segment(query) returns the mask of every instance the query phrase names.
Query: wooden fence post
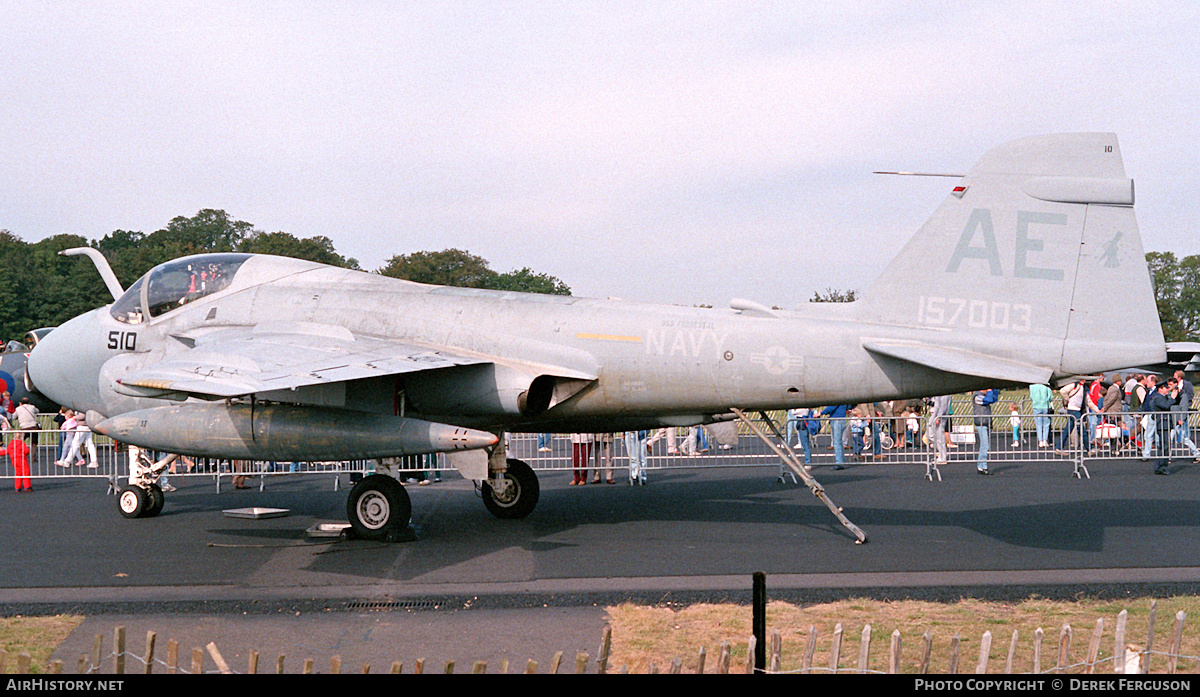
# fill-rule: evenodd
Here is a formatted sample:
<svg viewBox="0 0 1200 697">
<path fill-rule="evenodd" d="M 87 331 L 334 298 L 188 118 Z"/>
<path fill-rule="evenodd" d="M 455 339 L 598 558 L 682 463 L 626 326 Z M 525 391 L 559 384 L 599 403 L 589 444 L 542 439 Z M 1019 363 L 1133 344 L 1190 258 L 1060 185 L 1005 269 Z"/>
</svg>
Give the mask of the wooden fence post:
<svg viewBox="0 0 1200 697">
<path fill-rule="evenodd" d="M 148 675 L 152 673 L 154 657 L 154 651 L 156 636 L 154 631 L 147 631 L 144 659 L 143 674 Z"/>
<path fill-rule="evenodd" d="M 932 635 L 927 631 L 922 634 L 922 653 L 919 671 L 922 674 L 928 674 L 929 672 L 932 649 Z"/>
<path fill-rule="evenodd" d="M 718 674 L 728 674 L 730 669 L 732 648 L 729 642 L 722 640 L 720 647 L 720 652 L 718 662 Z"/>
<path fill-rule="evenodd" d="M 1008 653 L 1006 659 L 1004 673 L 1007 674 L 1012 674 L 1016 651 L 1018 644 L 1018 631 L 1014 629 L 1010 643 Z"/>
<path fill-rule="evenodd" d="M 1126 634 L 1127 610 L 1122 609 L 1118 614 L 1114 642 L 1114 672 L 1120 674 L 1125 673 Z"/>
<path fill-rule="evenodd" d="M 167 674 L 178 674 L 178 642 L 173 639 L 169 639 L 167 647 Z"/>
<path fill-rule="evenodd" d="M 899 670 L 901 649 L 901 636 L 899 630 L 897 629 L 893 631 L 891 638 L 891 644 L 889 652 L 888 671 L 889 674 L 898 674 Z"/>
<path fill-rule="evenodd" d="M 100 666 L 102 645 L 102 635 L 96 633 L 94 640 L 92 657 L 89 666 L 88 672 L 98 671 Z"/>
<path fill-rule="evenodd" d="M 871 632 L 871 624 L 865 624 L 861 636 L 860 653 L 858 663 L 858 673 L 867 673 L 870 646 Z"/>
<path fill-rule="evenodd" d="M 607 671 L 607 666 L 611 650 L 612 634 L 612 630 L 610 625 L 607 624 L 602 634 L 602 640 L 598 651 L 597 666 L 597 674 L 605 674 Z"/>
<path fill-rule="evenodd" d="M 771 650 L 770 671 L 777 674 L 781 669 L 781 637 L 778 630 L 772 630 L 771 639 Z"/>
<path fill-rule="evenodd" d="M 226 663 L 214 642 L 209 642 L 205 647 L 214 661 L 218 670 L 223 674 L 232 674 L 233 672 Z M 340 668 L 340 656 L 335 656 L 333 660 L 337 662 Z"/>
<path fill-rule="evenodd" d="M 1033 663 L 1032 672 L 1035 674 L 1041 674 L 1041 660 L 1042 644 L 1044 636 L 1044 630 L 1040 627 L 1035 630 L 1034 635 Z"/>
<path fill-rule="evenodd" d="M 841 644 L 844 631 L 843 625 L 840 623 L 835 624 L 830 653 L 830 670 L 832 674 L 837 674 L 839 670 Z"/>
<path fill-rule="evenodd" d="M 956 633 L 951 639 L 949 665 L 947 670 L 947 674 L 957 674 L 958 672 L 959 651 L 961 639 Z"/>
<path fill-rule="evenodd" d="M 990 631 L 985 631 L 981 639 L 981 642 L 978 661 L 975 670 L 975 674 L 987 674 L 987 667 L 990 657 L 990 651 L 992 639 L 992 635 Z"/>
<path fill-rule="evenodd" d="M 1103 632 L 1104 626 L 1103 618 L 1099 618 L 1094 628 L 1088 650 L 1086 661 L 1085 674 L 1093 674 L 1095 671 L 1095 665 L 1098 657 L 1099 647 Z"/>
<path fill-rule="evenodd" d="M 817 640 L 817 630 L 815 625 L 810 625 L 806 645 L 804 656 L 802 662 L 802 672 L 806 674 L 810 673 Z"/>
<path fill-rule="evenodd" d="M 1153 600 L 1151 604 L 1148 627 L 1147 640 L 1143 654 L 1142 669 L 1143 673 L 1149 674 L 1151 670 L 1150 665 L 1152 648 L 1154 637 L 1157 609 L 1157 600 Z"/>
<path fill-rule="evenodd" d="M 125 660 L 125 626 L 117 626 L 114 630 L 114 645 L 113 670 L 114 674 L 120 675 L 124 674 Z"/>
<path fill-rule="evenodd" d="M 1060 674 L 1068 667 L 1069 663 L 1070 645 L 1072 637 L 1072 630 L 1069 624 L 1065 623 L 1060 629 L 1059 646 L 1058 655 L 1055 672 Z"/>
<path fill-rule="evenodd" d="M 1168 662 L 1168 674 L 1176 674 L 1177 663 L 1181 650 L 1182 636 L 1186 615 L 1184 611 L 1181 610 L 1177 612 Z"/>
</svg>

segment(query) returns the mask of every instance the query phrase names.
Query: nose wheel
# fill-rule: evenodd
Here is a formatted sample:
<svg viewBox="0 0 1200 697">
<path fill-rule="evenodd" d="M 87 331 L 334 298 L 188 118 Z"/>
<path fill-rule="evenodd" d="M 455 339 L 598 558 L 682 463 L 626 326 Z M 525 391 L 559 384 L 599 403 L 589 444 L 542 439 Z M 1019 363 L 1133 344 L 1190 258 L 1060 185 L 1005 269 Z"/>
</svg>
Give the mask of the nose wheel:
<svg viewBox="0 0 1200 697">
<path fill-rule="evenodd" d="M 165 496 L 160 486 L 154 483 L 150 483 L 143 485 L 127 485 L 123 487 L 119 495 L 118 504 L 121 515 L 126 518 L 144 518 L 157 516 L 162 510 L 165 503 Z"/>
</svg>

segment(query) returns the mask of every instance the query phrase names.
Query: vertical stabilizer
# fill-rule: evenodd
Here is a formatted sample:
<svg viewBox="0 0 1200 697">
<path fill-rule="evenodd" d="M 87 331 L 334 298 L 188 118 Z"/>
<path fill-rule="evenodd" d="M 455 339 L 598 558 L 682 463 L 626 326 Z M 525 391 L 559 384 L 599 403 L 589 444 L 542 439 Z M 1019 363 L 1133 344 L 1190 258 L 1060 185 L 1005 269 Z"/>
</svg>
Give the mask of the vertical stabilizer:
<svg viewBox="0 0 1200 697">
<path fill-rule="evenodd" d="M 1165 349 L 1147 266 L 1133 210 L 1134 184 L 1125 174 L 1117 140 L 1114 134 L 1082 133 L 1033 137 L 1007 143 L 987 153 L 953 190 L 951 194 L 862 297 L 864 319 L 922 328 L 927 342 L 932 329 L 938 345 L 1050 369 L 1056 375 L 1080 374 L 1163 361 Z"/>
</svg>

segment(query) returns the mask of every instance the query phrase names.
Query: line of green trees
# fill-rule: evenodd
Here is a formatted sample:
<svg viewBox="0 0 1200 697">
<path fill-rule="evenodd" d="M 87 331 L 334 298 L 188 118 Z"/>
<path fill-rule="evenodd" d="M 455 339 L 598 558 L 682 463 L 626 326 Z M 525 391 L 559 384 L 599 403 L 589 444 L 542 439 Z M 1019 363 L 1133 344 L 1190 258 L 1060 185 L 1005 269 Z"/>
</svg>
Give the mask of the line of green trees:
<svg viewBox="0 0 1200 697">
<path fill-rule="evenodd" d="M 176 217 L 163 228 L 149 234 L 119 229 L 94 242 L 77 235 L 61 234 L 30 244 L 9 230 L 0 230 L 0 340 L 19 339 L 30 329 L 54 326 L 112 300 L 93 264 L 83 258 L 58 256 L 61 250 L 77 247 L 94 247 L 104 254 L 123 287 L 127 287 L 156 265 L 186 255 L 213 252 L 245 252 L 288 256 L 346 268 L 360 269 L 358 261 L 338 254 L 331 239 L 322 235 L 302 239 L 285 232 L 264 232 L 254 229 L 253 223 L 233 219 L 224 210 L 206 209 L 191 217 Z M 419 252 L 393 256 L 377 273 L 418 282 L 517 291 L 569 295 L 570 287 L 555 277 L 526 268 L 506 273 L 491 270 L 486 260 L 461 250 L 451 249 L 435 252 Z"/>
<path fill-rule="evenodd" d="M 1200 341 L 1200 255 L 1192 255 L 1178 259 L 1173 253 L 1150 252 L 1145 256 L 1154 282 L 1157 305 L 1165 339 L 1169 341 Z M 1121 318 L 1116 317 L 1114 323 L 1120 325 Z"/>
</svg>

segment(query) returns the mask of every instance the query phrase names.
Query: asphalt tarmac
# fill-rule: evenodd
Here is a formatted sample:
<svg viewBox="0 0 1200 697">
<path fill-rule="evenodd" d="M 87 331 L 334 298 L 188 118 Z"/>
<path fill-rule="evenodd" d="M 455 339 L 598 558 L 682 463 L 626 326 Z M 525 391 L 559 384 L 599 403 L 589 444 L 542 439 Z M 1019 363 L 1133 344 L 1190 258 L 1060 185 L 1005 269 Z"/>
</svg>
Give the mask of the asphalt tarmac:
<svg viewBox="0 0 1200 697">
<path fill-rule="evenodd" d="M 408 672 L 420 657 L 439 669 L 456 660 L 460 672 L 477 660 L 521 670 L 531 658 L 545 670 L 556 651 L 596 655 L 605 623 L 605 606 L 625 602 L 749 601 L 752 573 L 765 572 L 769 597 L 803 604 L 856 596 L 934 599 L 1157 595 L 1200 592 L 1200 468 L 1178 460 L 1170 477 L 1153 476 L 1151 464 L 1135 460 L 1089 463 L 1091 479 L 1073 479 L 1069 461 L 993 463 L 994 477 L 978 477 L 968 460 L 943 467 L 943 482 L 926 482 L 920 465 L 865 464 L 813 471 L 831 497 L 870 538 L 861 545 L 804 486 L 777 483 L 774 468 L 652 472 L 649 486 L 608 485 L 568 486 L 569 473 L 543 473 L 541 503 L 527 520 L 500 521 L 487 514 L 469 482 L 455 478 L 428 486 L 411 486 L 414 540 L 391 544 L 309 536 L 314 524 L 344 522 L 348 481 L 327 475 L 271 477 L 263 490 L 216 490 L 211 478 L 186 479 L 156 519 L 124 520 L 101 480 L 37 481 L 34 494 L 0 493 L 9 533 L 0 551 L 0 611 L 6 615 L 78 612 L 88 617 L 55 654 L 71 670 L 99 633 L 108 642 L 116 625 L 126 626 L 134 652 L 149 629 L 188 648 L 214 642 L 231 665 L 243 670 L 250 650 L 259 651 L 263 667 L 284 655 L 288 672 L 298 671 L 303 659 L 341 655 L 346 672 L 368 662 L 376 672 L 399 660 Z M 222 511 L 253 506 L 288 509 L 288 516 L 258 520 L 227 517 Z"/>
</svg>

